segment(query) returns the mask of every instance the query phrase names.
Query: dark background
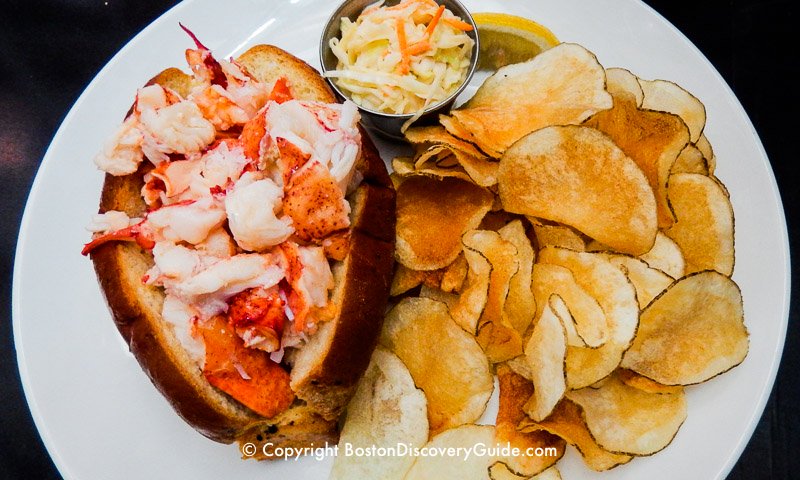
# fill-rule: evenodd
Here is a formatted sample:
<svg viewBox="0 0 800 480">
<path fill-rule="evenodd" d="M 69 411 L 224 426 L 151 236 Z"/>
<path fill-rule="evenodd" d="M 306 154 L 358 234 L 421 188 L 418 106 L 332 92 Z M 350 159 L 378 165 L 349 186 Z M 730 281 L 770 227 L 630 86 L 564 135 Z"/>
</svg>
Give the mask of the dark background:
<svg viewBox="0 0 800 480">
<path fill-rule="evenodd" d="M 0 472 L 0 479 L 60 479 L 34 427 L 21 389 L 11 329 L 10 287 L 16 236 L 28 190 L 44 152 L 67 111 L 94 75 L 129 39 L 176 2 L 137 0 L 3 0 L 0 4 L 0 208 L 0 280 L 9 288 L 0 288 Z M 740 99 L 760 135 L 775 171 L 786 211 L 792 250 L 797 253 L 798 190 L 794 183 L 798 151 L 795 146 L 800 73 L 797 36 L 798 8 L 796 0 L 697 0 L 693 1 L 649 0 L 645 1 L 687 35 L 718 69 Z M 800 359 L 800 332 L 797 327 L 797 278 L 793 282 L 792 307 L 784 356 L 772 395 L 756 432 L 730 476 L 729 480 L 791 479 L 800 477 L 800 386 L 796 373 Z M 792 271 L 797 272 L 796 261 L 793 257 Z"/>
</svg>

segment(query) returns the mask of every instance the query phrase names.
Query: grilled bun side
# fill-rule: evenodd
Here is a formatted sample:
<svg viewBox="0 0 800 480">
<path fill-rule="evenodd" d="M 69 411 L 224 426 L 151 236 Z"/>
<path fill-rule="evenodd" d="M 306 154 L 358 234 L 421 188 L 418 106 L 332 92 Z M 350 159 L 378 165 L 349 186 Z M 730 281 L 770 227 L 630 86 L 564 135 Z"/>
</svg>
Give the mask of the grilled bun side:
<svg viewBox="0 0 800 480">
<path fill-rule="evenodd" d="M 367 365 L 379 333 L 388 294 L 393 263 L 395 195 L 385 165 L 366 133 L 362 129 L 362 147 L 357 169 L 364 181 L 348 198 L 351 204 L 350 244 L 347 257 L 332 267 L 336 284 L 331 298 L 338 312 L 335 318 L 323 323 L 307 344 L 300 349 L 289 352 L 287 361 L 291 366 L 291 386 L 297 397 L 288 410 L 270 419 L 259 416 L 207 382 L 200 369 L 181 345 L 169 324 L 160 315 L 164 297 L 161 289 L 142 284 L 141 278 L 153 264 L 152 255 L 135 244 L 126 242 L 108 242 L 91 251 L 91 256 L 102 290 L 117 326 L 143 370 L 180 416 L 206 437 L 223 443 L 252 442 L 259 445 L 257 458 L 265 458 L 261 445 L 299 448 L 336 442 L 338 438 L 337 422 Z M 274 46 L 259 45 L 245 52 L 237 61 L 260 81 L 268 84 L 286 76 L 294 98 L 334 103 L 336 97 L 316 70 L 290 54 Z M 140 216 L 147 210 L 140 193 L 145 170 L 122 177 L 106 175 L 99 211 L 120 210 L 132 217 Z M 186 96 L 191 88 L 192 78 L 178 69 L 167 69 L 151 80 Z"/>
</svg>

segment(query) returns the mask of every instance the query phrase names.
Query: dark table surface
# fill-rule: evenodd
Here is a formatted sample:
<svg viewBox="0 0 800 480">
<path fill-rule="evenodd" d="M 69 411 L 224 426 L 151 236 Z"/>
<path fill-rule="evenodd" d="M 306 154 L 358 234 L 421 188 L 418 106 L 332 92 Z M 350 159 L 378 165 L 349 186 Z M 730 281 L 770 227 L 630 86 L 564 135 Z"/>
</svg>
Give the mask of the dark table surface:
<svg viewBox="0 0 800 480">
<path fill-rule="evenodd" d="M 69 108 L 96 73 L 129 39 L 176 2 L 161 0 L 36 0 L 5 0 L 0 17 L 0 177 L 5 183 L 0 201 L 0 278 L 5 284 L 0 299 L 3 316 L 0 329 L 0 479 L 60 479 L 35 429 L 20 385 L 11 327 L 10 288 L 16 237 L 28 190 L 47 146 Z M 646 2 L 677 26 L 710 59 L 740 99 L 760 135 L 775 171 L 786 211 L 792 250 L 797 253 L 798 229 L 798 187 L 793 187 L 798 161 L 796 128 L 800 95 L 796 86 L 800 78 L 799 43 L 790 30 L 797 30 L 798 8 L 796 0 L 708 0 L 702 1 L 650 0 Z M 800 478 L 800 386 L 797 373 L 800 360 L 800 331 L 797 327 L 797 281 L 795 275 L 788 334 L 782 364 L 767 408 L 746 450 L 728 478 L 732 480 L 786 479 Z M 797 271 L 794 257 L 791 270 Z"/>
</svg>

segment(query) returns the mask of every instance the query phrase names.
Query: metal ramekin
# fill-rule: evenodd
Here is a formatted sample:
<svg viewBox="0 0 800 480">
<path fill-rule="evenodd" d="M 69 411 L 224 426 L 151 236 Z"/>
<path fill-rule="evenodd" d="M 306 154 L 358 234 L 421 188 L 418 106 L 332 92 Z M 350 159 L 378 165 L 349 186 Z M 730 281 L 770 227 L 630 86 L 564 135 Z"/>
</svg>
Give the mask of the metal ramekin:
<svg viewBox="0 0 800 480">
<path fill-rule="evenodd" d="M 474 43 L 468 71 L 464 80 L 457 90 L 441 102 L 429 106 L 415 125 L 431 123 L 437 118 L 438 114 L 447 111 L 452 105 L 458 95 L 466 88 L 477 66 L 479 47 L 479 41 L 477 33 L 477 27 L 469 11 L 457 0 L 437 0 L 453 13 L 472 26 L 473 30 L 466 33 L 473 39 Z M 320 42 L 320 56 L 323 75 L 327 71 L 336 70 L 337 60 L 329 45 L 330 39 L 340 36 L 341 18 L 347 17 L 354 21 L 365 8 L 375 2 L 375 0 L 345 0 L 333 13 L 325 25 Z M 359 106 L 363 121 L 369 128 L 383 135 L 396 140 L 402 140 L 401 126 L 415 114 L 391 114 L 378 111 Z M 326 79 L 338 96 L 344 99 L 350 97 L 335 84 L 335 79 L 326 77 Z M 391 6 L 397 4 L 400 0 L 387 0 L 384 5 Z"/>
</svg>

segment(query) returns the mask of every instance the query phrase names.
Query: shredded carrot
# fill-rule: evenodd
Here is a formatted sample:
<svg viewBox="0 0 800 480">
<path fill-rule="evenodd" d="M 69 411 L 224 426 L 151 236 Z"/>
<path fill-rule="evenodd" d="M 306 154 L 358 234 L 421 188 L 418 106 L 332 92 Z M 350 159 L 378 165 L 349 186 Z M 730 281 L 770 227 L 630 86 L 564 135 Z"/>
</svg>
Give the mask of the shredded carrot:
<svg viewBox="0 0 800 480">
<path fill-rule="evenodd" d="M 423 53 L 427 51 L 431 48 L 431 44 L 426 39 L 411 45 L 407 49 L 409 56 L 414 55 L 418 55 Z"/>
<path fill-rule="evenodd" d="M 440 5 L 433 17 L 424 34 L 426 38 L 430 38 L 443 13 L 445 9 L 445 5 Z"/>
<path fill-rule="evenodd" d="M 396 21 L 396 26 L 399 45 L 402 57 L 402 60 L 399 66 L 399 70 L 401 74 L 406 74 L 409 72 L 410 64 L 410 55 L 408 51 L 408 47 L 405 29 L 404 26 L 404 18 L 398 17 Z"/>
<path fill-rule="evenodd" d="M 464 31 L 472 31 L 473 27 L 468 23 L 461 20 L 457 18 L 444 18 L 443 21 L 449 25 L 457 29 Z"/>
</svg>

